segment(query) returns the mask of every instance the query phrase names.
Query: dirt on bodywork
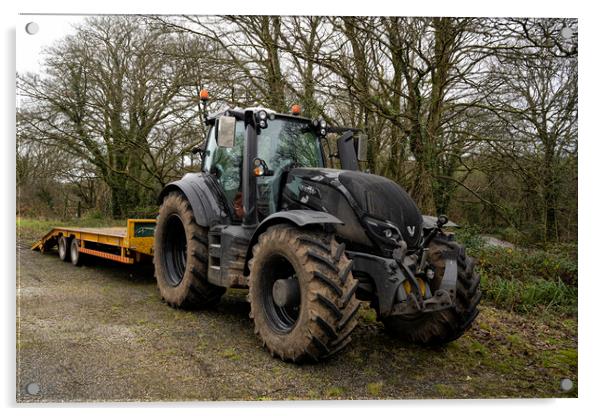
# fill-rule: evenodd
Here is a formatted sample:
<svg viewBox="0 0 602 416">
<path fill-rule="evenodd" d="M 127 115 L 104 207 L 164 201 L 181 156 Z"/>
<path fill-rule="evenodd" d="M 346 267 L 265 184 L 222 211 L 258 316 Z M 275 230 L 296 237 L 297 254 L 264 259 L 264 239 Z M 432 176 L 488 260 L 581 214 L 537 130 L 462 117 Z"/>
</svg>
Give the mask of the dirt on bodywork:
<svg viewBox="0 0 602 416">
<path fill-rule="evenodd" d="M 372 310 L 363 305 L 353 339 L 346 349 L 325 362 L 300 366 L 283 362 L 270 356 L 253 333 L 245 290 L 229 290 L 215 310 L 191 311 L 171 309 L 160 299 L 151 268 L 119 265 L 99 260 L 89 261 L 80 268 L 61 262 L 54 252 L 43 254 L 29 250 L 30 241 L 22 236 L 18 242 L 17 277 L 17 402 L 111 401 L 264 400 L 458 398 L 503 397 L 576 397 L 577 391 L 577 320 L 547 316 L 529 317 L 499 310 L 485 304 L 473 326 L 463 337 L 442 348 L 426 348 L 403 343 L 387 336 Z M 571 379 L 574 387 L 568 393 L 560 389 L 561 379 Z M 34 382 L 37 389 L 28 389 Z"/>
</svg>

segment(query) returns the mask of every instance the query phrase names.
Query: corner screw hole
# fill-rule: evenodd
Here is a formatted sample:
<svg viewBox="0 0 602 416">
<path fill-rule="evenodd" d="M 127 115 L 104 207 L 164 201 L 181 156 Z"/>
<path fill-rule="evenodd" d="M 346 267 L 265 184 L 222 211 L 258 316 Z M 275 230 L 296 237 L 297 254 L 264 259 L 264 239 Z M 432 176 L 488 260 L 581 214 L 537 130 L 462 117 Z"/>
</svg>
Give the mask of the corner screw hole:
<svg viewBox="0 0 602 416">
<path fill-rule="evenodd" d="M 39 30 L 39 26 L 37 23 L 33 22 L 28 22 L 25 27 L 25 31 L 30 35 L 32 35 L 36 34 Z"/>
<path fill-rule="evenodd" d="M 560 385 L 561 390 L 567 392 L 573 389 L 573 382 L 569 379 L 565 378 L 561 380 Z"/>
<path fill-rule="evenodd" d="M 30 383 L 26 385 L 26 392 L 31 395 L 35 395 L 39 394 L 40 390 L 40 388 L 38 384 L 36 383 Z"/>
</svg>

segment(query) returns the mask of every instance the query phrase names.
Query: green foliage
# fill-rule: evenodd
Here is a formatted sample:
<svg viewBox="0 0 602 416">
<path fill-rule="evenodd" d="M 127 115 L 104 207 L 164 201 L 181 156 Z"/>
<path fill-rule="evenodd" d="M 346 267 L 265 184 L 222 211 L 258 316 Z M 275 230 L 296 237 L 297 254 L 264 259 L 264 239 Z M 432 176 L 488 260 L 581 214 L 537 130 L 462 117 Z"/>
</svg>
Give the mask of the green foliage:
<svg viewBox="0 0 602 416">
<path fill-rule="evenodd" d="M 517 280 L 526 282 L 540 280 L 551 282 L 561 282 L 570 286 L 577 286 L 577 274 L 576 245 L 563 245 L 564 249 L 553 247 L 547 249 L 504 248 L 487 246 L 475 251 L 476 258 L 478 257 L 481 270 L 486 271 L 489 276 L 495 276 L 507 280 Z"/>
<path fill-rule="evenodd" d="M 91 221 L 102 221 L 107 217 L 104 213 L 99 210 L 94 209 L 89 211 L 85 214 L 83 218 L 84 218 Z"/>
<path fill-rule="evenodd" d="M 543 244 L 540 248 L 545 251 L 552 255 L 558 256 L 570 261 L 574 262 L 576 267 L 578 254 L 578 247 L 577 243 L 554 243 L 552 244 Z M 575 273 L 576 269 L 575 267 Z"/>
<path fill-rule="evenodd" d="M 456 240 L 465 246 L 469 254 L 475 250 L 479 250 L 485 243 L 481 236 L 481 232 L 478 226 L 472 225 L 467 225 L 461 227 L 454 231 Z"/>
<path fill-rule="evenodd" d="M 456 237 L 459 242 L 465 245 L 468 254 L 478 260 L 478 269 L 481 274 L 481 285 L 485 299 L 502 308 L 523 313 L 538 311 L 553 311 L 565 314 L 576 314 L 577 310 L 578 277 L 577 244 L 565 243 L 542 245 L 537 248 L 509 248 L 488 246 L 480 235 L 478 227 L 466 226 L 457 230 Z M 508 237 L 512 232 L 509 228 L 504 236 Z"/>
<path fill-rule="evenodd" d="M 155 204 L 156 205 L 150 205 L 138 206 L 132 209 L 128 213 L 128 218 L 148 218 L 152 219 L 157 217 L 159 208 L 159 206 Z"/>
<path fill-rule="evenodd" d="M 499 307 L 518 312 L 525 313 L 536 311 L 550 311 L 572 315 L 577 313 L 577 288 L 565 284 L 559 280 L 555 282 L 545 280 L 538 278 L 526 281 L 515 279 L 506 279 L 499 277 L 491 277 L 486 272 L 482 272 L 481 286 L 485 297 Z"/>
<path fill-rule="evenodd" d="M 532 225 L 527 231 L 523 230 L 522 232 L 513 227 L 507 227 L 495 230 L 494 235 L 502 240 L 510 242 L 517 245 L 528 244 L 534 241 L 538 241 L 536 236 L 539 236 L 543 234 L 542 227 L 537 225 Z"/>
<path fill-rule="evenodd" d="M 550 250 L 536 249 L 519 249 L 486 247 L 478 250 L 479 267 L 482 279 L 481 283 L 485 298 L 491 301 L 497 306 L 516 311 L 526 313 L 536 310 L 551 310 L 566 314 L 577 314 L 577 262 L 570 249 L 562 250 L 555 248 Z"/>
</svg>

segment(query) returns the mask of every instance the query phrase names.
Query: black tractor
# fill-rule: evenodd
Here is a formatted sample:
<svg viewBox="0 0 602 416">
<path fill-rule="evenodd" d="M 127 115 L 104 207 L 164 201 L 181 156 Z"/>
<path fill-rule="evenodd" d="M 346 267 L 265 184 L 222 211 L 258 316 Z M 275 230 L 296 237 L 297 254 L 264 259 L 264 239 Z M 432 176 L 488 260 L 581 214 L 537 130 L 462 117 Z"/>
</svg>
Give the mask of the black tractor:
<svg viewBox="0 0 602 416">
<path fill-rule="evenodd" d="M 444 344 L 461 336 L 478 314 L 477 306 L 481 297 L 475 263 L 443 228 L 450 225 L 444 215 L 437 218 L 423 216 L 407 192 L 390 179 L 360 171 L 358 162 L 365 159 L 366 137 L 355 129 L 331 128 L 322 120 L 313 120 L 294 114 L 280 114 L 264 108 L 227 109 L 204 119 L 209 127 L 202 155 L 202 169 L 166 186 L 160 194 L 160 209 L 155 235 L 154 262 L 160 294 L 168 304 L 176 308 L 210 307 L 218 303 L 227 288 L 248 288 L 248 299 L 256 333 L 272 355 L 288 361 L 320 360 L 341 350 L 350 340 L 350 335 L 356 325 L 360 301 L 368 301 L 392 336 L 423 344 Z M 326 135 L 339 133 L 335 155 L 330 150 Z M 335 156 L 342 169 L 330 169 Z"/>
</svg>

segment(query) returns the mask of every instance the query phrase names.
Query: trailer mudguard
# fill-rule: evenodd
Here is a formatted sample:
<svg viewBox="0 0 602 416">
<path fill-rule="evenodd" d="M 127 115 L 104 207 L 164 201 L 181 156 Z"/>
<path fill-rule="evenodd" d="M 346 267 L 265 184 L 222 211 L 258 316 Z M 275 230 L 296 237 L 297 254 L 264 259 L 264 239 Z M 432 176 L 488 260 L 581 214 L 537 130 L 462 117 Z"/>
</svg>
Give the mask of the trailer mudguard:
<svg viewBox="0 0 602 416">
<path fill-rule="evenodd" d="M 182 179 L 170 183 L 164 187 L 159 196 L 158 203 L 161 204 L 165 196 L 173 191 L 178 191 L 183 193 L 189 202 L 192 208 L 196 223 L 200 226 L 205 227 L 210 227 L 217 224 L 222 224 L 226 223 L 229 216 L 227 212 L 227 204 L 214 177 L 207 173 L 202 172 L 200 173 L 188 173 Z"/>
<path fill-rule="evenodd" d="M 254 232 L 248 245 L 245 263 L 244 274 L 249 275 L 248 262 L 252 255 L 252 249 L 261 234 L 266 231 L 268 227 L 278 224 L 287 223 L 295 225 L 299 227 L 304 227 L 309 225 L 326 224 L 330 224 L 343 225 L 344 223 L 338 218 L 328 213 L 319 211 L 309 210 L 290 210 L 277 212 L 267 217 L 262 221 Z"/>
</svg>

